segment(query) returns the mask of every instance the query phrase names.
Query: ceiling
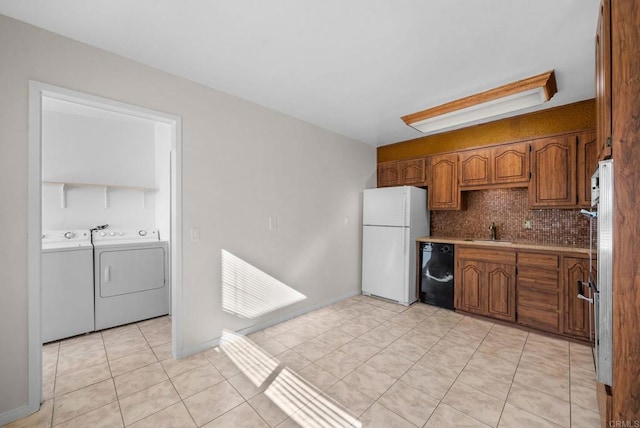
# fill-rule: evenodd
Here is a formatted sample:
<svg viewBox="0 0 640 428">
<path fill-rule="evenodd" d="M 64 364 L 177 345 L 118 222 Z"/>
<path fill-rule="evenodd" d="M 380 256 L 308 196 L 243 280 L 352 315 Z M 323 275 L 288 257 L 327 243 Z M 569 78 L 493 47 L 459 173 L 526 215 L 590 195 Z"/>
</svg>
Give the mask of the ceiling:
<svg viewBox="0 0 640 428">
<path fill-rule="evenodd" d="M 309 122 L 343 135 L 377 146 L 420 137 L 421 133 L 405 125 L 399 117 L 553 69 L 556 73 L 558 93 L 545 105 L 518 113 L 566 104 L 594 97 L 594 40 L 600 0 L 270 0 L 0 0 L 0 13 L 183 77 Z"/>
</svg>

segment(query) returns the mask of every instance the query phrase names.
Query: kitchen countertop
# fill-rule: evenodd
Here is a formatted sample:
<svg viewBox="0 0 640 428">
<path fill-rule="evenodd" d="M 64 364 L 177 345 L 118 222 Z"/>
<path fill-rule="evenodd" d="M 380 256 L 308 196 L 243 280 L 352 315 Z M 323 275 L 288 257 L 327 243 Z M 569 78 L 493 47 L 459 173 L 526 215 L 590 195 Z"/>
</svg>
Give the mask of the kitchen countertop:
<svg viewBox="0 0 640 428">
<path fill-rule="evenodd" d="M 427 236 L 417 238 L 417 242 L 446 243 L 458 245 L 486 247 L 490 247 L 505 248 L 517 250 L 536 250 L 562 252 L 589 255 L 589 248 L 555 244 L 545 244 L 525 243 L 514 241 L 506 241 L 496 240 L 496 241 L 471 238 L 449 237 L 431 237 Z"/>
</svg>

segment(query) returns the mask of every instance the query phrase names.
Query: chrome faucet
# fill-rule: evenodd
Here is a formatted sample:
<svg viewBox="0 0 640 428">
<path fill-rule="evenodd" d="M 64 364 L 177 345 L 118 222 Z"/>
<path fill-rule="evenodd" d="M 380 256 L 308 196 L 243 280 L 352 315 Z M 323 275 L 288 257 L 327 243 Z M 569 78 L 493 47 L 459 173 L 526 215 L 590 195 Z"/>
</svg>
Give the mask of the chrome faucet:
<svg viewBox="0 0 640 428">
<path fill-rule="evenodd" d="M 496 239 L 496 227 L 495 222 L 492 222 L 490 226 L 489 225 L 490 235 L 490 239 L 495 241 Z"/>
</svg>

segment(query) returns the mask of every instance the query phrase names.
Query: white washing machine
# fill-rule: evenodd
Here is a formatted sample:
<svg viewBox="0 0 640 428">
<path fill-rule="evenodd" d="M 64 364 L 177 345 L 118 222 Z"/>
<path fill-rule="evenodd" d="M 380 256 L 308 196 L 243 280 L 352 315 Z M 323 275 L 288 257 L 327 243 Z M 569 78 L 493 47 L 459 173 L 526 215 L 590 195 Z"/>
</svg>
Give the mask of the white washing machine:
<svg viewBox="0 0 640 428">
<path fill-rule="evenodd" d="M 94 303 L 93 264 L 92 247 L 89 230 L 54 230 L 43 232 L 42 241 L 41 296 L 41 332 L 43 344 L 49 342 L 89 332 L 94 331 Z"/>
<path fill-rule="evenodd" d="M 168 243 L 159 239 L 158 230 L 110 230 L 106 229 L 93 231 L 94 259 L 95 311 L 95 329 L 99 330 L 164 315 L 170 312 L 170 283 Z"/>
</svg>

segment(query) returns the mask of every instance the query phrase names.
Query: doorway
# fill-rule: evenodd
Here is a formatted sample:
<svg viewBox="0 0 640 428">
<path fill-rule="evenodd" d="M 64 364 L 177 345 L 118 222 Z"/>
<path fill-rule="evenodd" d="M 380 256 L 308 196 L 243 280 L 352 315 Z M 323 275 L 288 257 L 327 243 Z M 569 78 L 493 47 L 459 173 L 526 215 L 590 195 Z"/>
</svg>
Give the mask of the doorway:
<svg viewBox="0 0 640 428">
<path fill-rule="evenodd" d="M 60 208 L 65 209 L 67 193 L 74 185 L 86 192 L 103 191 L 105 207 L 111 202 L 110 196 L 115 199 L 118 191 L 122 198 L 131 198 L 137 192 L 144 208 L 149 211 L 148 203 L 153 209 L 165 207 L 153 215 L 154 229 L 159 229 L 169 242 L 171 290 L 170 310 L 172 315 L 172 355 L 179 358 L 182 345 L 180 325 L 181 317 L 180 306 L 181 288 L 181 178 L 181 119 L 177 116 L 122 103 L 38 82 L 31 81 L 29 91 L 28 194 L 28 276 L 29 314 L 28 334 L 29 358 L 28 367 L 29 413 L 39 410 L 42 391 L 42 372 L 41 289 L 42 267 L 43 197 L 49 198 L 58 191 Z M 155 162 L 161 166 L 152 173 L 156 179 L 159 170 L 163 175 L 163 185 L 157 189 L 137 188 L 117 183 L 102 183 L 98 180 L 79 180 L 65 179 L 58 182 L 45 179 L 43 175 L 43 150 L 45 109 L 69 109 L 102 117 L 112 117 L 125 118 L 133 123 L 144 123 L 152 128 L 152 143 L 163 148 L 159 154 L 154 156 Z M 133 213 L 137 220 L 145 221 L 145 210 Z M 53 224 L 49 215 L 53 210 L 47 205 L 48 224 Z M 69 216 L 61 215 L 57 224 L 68 220 Z M 159 193 L 151 198 L 147 193 L 152 191 Z M 85 206 L 78 211 L 85 212 L 89 209 Z M 110 195 L 110 188 L 115 188 L 116 192 Z M 48 187 L 43 193 L 43 184 Z M 134 174 L 135 166 L 129 170 Z M 108 168 L 101 172 L 108 174 Z"/>
</svg>

